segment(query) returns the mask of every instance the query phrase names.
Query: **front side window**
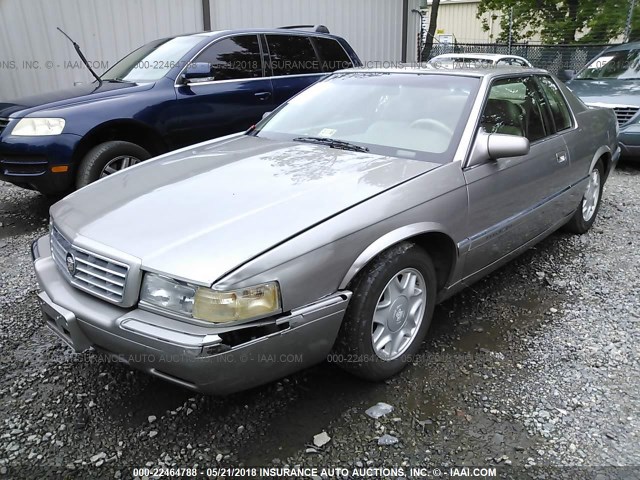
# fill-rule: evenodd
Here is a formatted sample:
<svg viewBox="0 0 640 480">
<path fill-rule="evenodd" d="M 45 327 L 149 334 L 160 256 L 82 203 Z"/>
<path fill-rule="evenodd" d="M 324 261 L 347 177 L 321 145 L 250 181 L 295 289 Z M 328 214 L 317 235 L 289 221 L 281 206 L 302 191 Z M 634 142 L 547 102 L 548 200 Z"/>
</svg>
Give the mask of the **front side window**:
<svg viewBox="0 0 640 480">
<path fill-rule="evenodd" d="M 565 100 L 558 87 L 549 77 L 544 76 L 539 78 L 542 89 L 548 101 L 548 105 L 555 124 L 556 131 L 561 131 L 569 128 L 572 126 L 572 122 L 570 112 Z"/>
<path fill-rule="evenodd" d="M 270 54 L 270 65 L 274 76 L 293 75 L 318 73 L 322 72 L 321 64 L 317 57 L 314 49 L 308 37 L 300 35 L 266 35 L 267 42 Z"/>
<path fill-rule="evenodd" d="M 363 147 L 376 154 L 442 163 L 449 161 L 459 143 L 462 131 L 468 120 L 471 105 L 477 94 L 479 79 L 471 77 L 419 74 L 350 72 L 335 74 L 324 81 L 318 82 L 290 100 L 280 109 L 266 119 L 255 132 L 257 136 L 278 140 L 290 140 L 305 141 L 305 137 L 346 142 Z"/>
<path fill-rule="evenodd" d="M 547 134 L 543 118 L 543 111 L 540 105 L 540 98 L 536 86 L 531 77 L 516 77 L 518 78 L 500 79 L 493 83 L 482 115 L 481 126 L 486 132 L 522 136 L 526 137 L 532 142 L 544 138 Z"/>
<path fill-rule="evenodd" d="M 208 63 L 210 67 L 210 79 L 215 80 L 229 80 L 238 79 L 257 78 L 262 76 L 262 69 L 261 54 L 257 35 L 240 35 L 220 40 L 208 47 L 193 60 L 193 62 L 199 62 Z"/>
</svg>

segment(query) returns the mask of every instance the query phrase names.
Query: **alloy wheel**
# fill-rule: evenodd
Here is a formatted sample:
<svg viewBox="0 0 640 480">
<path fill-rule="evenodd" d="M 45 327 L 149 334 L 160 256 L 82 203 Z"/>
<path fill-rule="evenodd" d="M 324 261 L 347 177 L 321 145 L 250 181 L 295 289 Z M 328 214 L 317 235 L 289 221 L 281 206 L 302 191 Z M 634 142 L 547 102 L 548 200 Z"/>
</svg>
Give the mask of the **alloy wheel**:
<svg viewBox="0 0 640 480">
<path fill-rule="evenodd" d="M 373 350 L 380 359 L 387 361 L 394 360 L 403 354 L 411 345 L 419 330 L 423 319 L 426 305 L 427 293 L 424 277 L 418 270 L 411 268 L 406 268 L 394 275 L 385 287 L 377 302 L 372 324 L 372 340 Z"/>
<path fill-rule="evenodd" d="M 126 168 L 134 165 L 140 163 L 141 160 L 135 157 L 131 156 L 123 155 L 114 158 L 107 163 L 103 168 L 100 174 L 99 178 L 103 178 L 109 175 L 117 172 Z"/>
<path fill-rule="evenodd" d="M 582 213 L 584 221 L 590 221 L 596 210 L 600 195 L 600 185 L 601 183 L 599 170 L 596 168 L 591 172 L 588 186 L 583 198 L 582 205 Z"/>
</svg>

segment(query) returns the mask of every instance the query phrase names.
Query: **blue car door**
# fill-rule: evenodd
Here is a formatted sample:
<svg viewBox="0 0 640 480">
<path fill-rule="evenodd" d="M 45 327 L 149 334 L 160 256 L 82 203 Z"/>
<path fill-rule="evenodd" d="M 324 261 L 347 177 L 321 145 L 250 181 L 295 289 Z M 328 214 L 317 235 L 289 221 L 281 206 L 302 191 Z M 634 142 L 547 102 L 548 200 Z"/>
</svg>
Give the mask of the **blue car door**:
<svg viewBox="0 0 640 480">
<path fill-rule="evenodd" d="M 181 118 L 179 131 L 176 135 L 182 145 L 188 145 L 209 139 L 245 130 L 261 119 L 264 113 L 274 109 L 274 100 L 271 79 L 265 76 L 263 57 L 258 35 L 254 34 L 239 34 L 215 40 L 193 59 L 191 63 L 206 63 L 210 65 L 210 74 L 205 78 L 186 80 L 180 77 L 176 81 L 176 92 L 178 111 Z"/>
</svg>

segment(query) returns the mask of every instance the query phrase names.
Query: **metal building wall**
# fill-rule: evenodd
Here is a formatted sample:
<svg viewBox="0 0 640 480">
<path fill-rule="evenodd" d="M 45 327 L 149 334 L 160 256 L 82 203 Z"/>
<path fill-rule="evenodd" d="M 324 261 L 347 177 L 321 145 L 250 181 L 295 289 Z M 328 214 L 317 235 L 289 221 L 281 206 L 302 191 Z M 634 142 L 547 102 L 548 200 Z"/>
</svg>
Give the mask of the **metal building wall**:
<svg viewBox="0 0 640 480">
<path fill-rule="evenodd" d="M 332 33 L 344 37 L 352 46 L 363 61 L 402 61 L 403 0 L 209 0 L 211 13 L 211 29 L 220 30 L 248 27 L 253 28 L 271 28 L 285 25 L 316 24 L 326 25 Z M 407 31 L 407 61 L 415 61 L 417 49 L 417 37 L 419 29 L 419 16 L 410 11 L 419 7 L 419 0 L 408 0 Z"/>
<path fill-rule="evenodd" d="M 80 45 L 87 58 L 94 62 L 98 74 L 134 49 L 151 40 L 175 34 L 203 30 L 202 0 L 56 0 L 1 0 L 0 5 L 0 100 L 6 100 L 22 96 L 63 88 L 78 82 L 90 81 L 92 77 L 84 67 L 77 68 L 79 60 L 72 45 L 55 27 L 61 27 Z"/>
<path fill-rule="evenodd" d="M 500 33 L 500 19 L 497 19 L 492 22 L 490 16 L 486 14 L 482 16 L 487 18 L 490 24 L 493 23 L 492 31 L 484 31 L 482 27 L 482 20 L 476 17 L 479 1 L 458 1 L 442 2 L 439 9 L 437 23 L 437 33 L 454 34 L 458 43 L 490 42 L 495 40 Z M 490 38 L 493 33 L 493 40 Z"/>
</svg>

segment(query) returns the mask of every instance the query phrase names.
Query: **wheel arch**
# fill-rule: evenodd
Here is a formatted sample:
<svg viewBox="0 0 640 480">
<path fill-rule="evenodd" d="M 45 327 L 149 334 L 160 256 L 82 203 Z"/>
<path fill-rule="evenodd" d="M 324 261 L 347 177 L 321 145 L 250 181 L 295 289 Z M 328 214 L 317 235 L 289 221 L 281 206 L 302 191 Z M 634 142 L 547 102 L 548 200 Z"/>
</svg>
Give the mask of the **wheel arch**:
<svg viewBox="0 0 640 480">
<path fill-rule="evenodd" d="M 593 157 L 589 167 L 589 173 L 593 170 L 598 160 L 603 160 L 604 173 L 605 181 L 610 172 L 612 164 L 612 155 L 611 151 L 609 147 L 603 145 L 596 151 Z"/>
<path fill-rule="evenodd" d="M 99 144 L 109 141 L 126 141 L 139 145 L 150 153 L 152 157 L 166 152 L 168 149 L 167 145 L 160 134 L 153 128 L 139 121 L 132 119 L 118 119 L 108 121 L 98 125 L 85 134 L 75 149 L 73 155 L 74 165 L 77 167 L 89 150 Z"/>
<path fill-rule="evenodd" d="M 412 241 L 429 253 L 435 267 L 438 284 L 436 289 L 440 291 L 449 283 L 458 258 L 458 250 L 455 242 L 440 224 L 428 222 L 424 222 L 404 226 L 389 232 L 379 238 L 362 251 L 350 267 L 340 283 L 340 289 L 345 289 L 358 273 L 378 255 L 389 248 L 403 241 Z"/>
</svg>

